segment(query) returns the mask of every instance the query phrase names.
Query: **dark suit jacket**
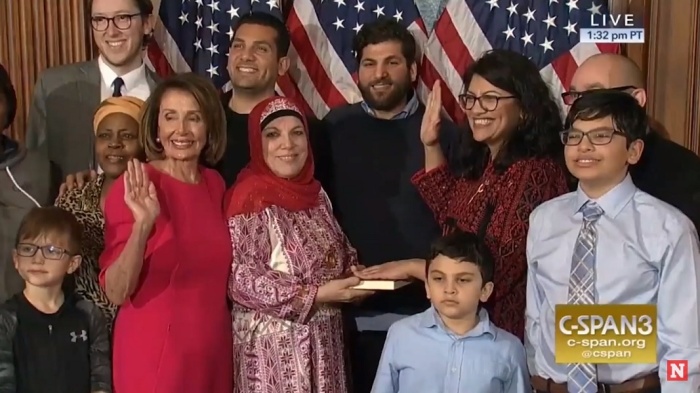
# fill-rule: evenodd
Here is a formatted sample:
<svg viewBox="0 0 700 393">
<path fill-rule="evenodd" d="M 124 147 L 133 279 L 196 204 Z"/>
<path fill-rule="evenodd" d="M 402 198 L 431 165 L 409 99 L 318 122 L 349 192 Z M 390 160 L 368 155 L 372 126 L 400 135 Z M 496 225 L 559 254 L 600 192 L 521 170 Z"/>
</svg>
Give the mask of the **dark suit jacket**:
<svg viewBox="0 0 700 393">
<path fill-rule="evenodd" d="M 651 132 L 645 139 L 645 147 L 640 162 L 636 165 L 632 166 L 630 170 L 631 177 L 638 188 L 676 207 L 692 220 L 695 225 L 696 229 L 700 228 L 700 157 L 691 151 L 680 145 L 665 138 L 656 132 Z"/>
<path fill-rule="evenodd" d="M 89 169 L 94 166 L 94 139 L 93 120 L 94 114 L 101 101 L 101 76 L 97 60 L 60 66 L 45 70 L 40 76 L 34 88 L 33 99 L 29 114 L 25 145 L 30 151 L 38 150 L 48 157 L 51 163 L 54 179 L 64 179 L 66 175 Z M 151 91 L 157 86 L 159 79 L 155 73 L 146 68 L 148 83 Z"/>
</svg>

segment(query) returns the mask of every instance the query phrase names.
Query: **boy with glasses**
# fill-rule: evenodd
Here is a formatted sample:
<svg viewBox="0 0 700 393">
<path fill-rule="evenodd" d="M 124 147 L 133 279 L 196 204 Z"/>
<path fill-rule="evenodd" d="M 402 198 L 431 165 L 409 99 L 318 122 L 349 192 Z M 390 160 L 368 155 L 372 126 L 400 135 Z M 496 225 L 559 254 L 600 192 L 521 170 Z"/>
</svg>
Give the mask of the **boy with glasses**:
<svg viewBox="0 0 700 393">
<path fill-rule="evenodd" d="M 644 139 L 644 151 L 639 161 L 630 168 L 630 176 L 638 188 L 672 205 L 680 210 L 693 221 L 696 230 L 700 230 L 700 175 L 700 157 L 694 152 L 670 139 L 667 132 L 662 125 L 649 118 L 649 126 Z M 587 58 L 577 69 L 572 78 L 569 90 L 561 95 L 566 105 L 571 105 L 578 98 L 586 93 L 603 89 L 622 91 L 635 98 L 643 108 L 647 103 L 647 93 L 645 89 L 645 76 L 634 61 L 622 55 L 610 53 L 601 53 Z"/>
<path fill-rule="evenodd" d="M 109 335 L 104 317 L 96 306 L 61 290 L 65 275 L 75 272 L 81 262 L 80 247 L 82 229 L 72 214 L 57 207 L 46 207 L 32 209 L 24 218 L 18 231 L 13 256 L 14 265 L 25 282 L 24 290 L 0 306 L 0 391 L 19 393 L 108 393 L 112 391 L 110 348 Z"/>
<path fill-rule="evenodd" d="M 591 393 L 603 392 L 650 393 L 685 393 L 700 390 L 700 370 L 695 366 L 689 368 L 687 382 L 666 381 L 667 360 L 685 359 L 691 365 L 700 365 L 700 308 L 697 303 L 700 284 L 700 254 L 698 236 L 691 221 L 677 209 L 638 189 L 629 175 L 629 166 L 638 162 L 644 147 L 643 138 L 647 130 L 647 117 L 644 110 L 631 95 L 621 91 L 602 90 L 584 94 L 573 103 L 567 118 L 567 129 L 561 133 L 567 168 L 579 181 L 577 190 L 542 204 L 531 214 L 527 245 L 528 274 L 526 316 L 526 340 L 532 385 L 536 392 L 568 392 Z M 657 304 L 658 363 L 654 364 L 556 364 L 555 359 L 555 328 L 554 307 L 559 304 Z"/>
</svg>

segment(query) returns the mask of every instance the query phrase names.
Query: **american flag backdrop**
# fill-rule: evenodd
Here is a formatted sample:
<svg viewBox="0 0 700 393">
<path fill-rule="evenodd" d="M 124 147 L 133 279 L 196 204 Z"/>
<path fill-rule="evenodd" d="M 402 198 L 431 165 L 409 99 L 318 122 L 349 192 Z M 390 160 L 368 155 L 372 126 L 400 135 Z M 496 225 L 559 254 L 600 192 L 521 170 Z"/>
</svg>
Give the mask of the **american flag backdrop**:
<svg viewBox="0 0 700 393">
<path fill-rule="evenodd" d="M 158 16 L 154 39 L 148 49 L 148 62 L 162 76 L 175 72 L 194 71 L 210 77 L 216 86 L 225 91 L 231 88 L 226 68 L 228 48 L 236 22 L 243 15 L 254 10 L 272 13 L 284 19 L 292 37 L 290 72 L 277 82 L 278 93 L 299 98 L 310 112 L 321 119 L 331 108 L 362 100 L 356 84 L 357 65 L 352 48 L 352 39 L 363 25 L 380 17 L 393 18 L 407 27 L 413 34 L 419 46 L 420 64 L 417 88 L 420 97 L 424 99 L 435 81 L 443 82 L 443 103 L 446 113 L 456 121 L 463 120 L 456 99 L 463 89 L 461 76 L 469 65 L 484 52 L 493 48 L 504 48 L 523 53 L 539 66 L 542 75 L 557 98 L 565 90 L 579 64 L 594 53 L 619 51 L 619 45 L 579 43 L 579 26 L 589 20 L 591 13 L 607 13 L 607 0 L 444 0 L 444 9 L 431 32 L 427 31 L 413 0 L 290 0 L 285 3 L 290 9 L 283 14 L 279 0 L 161 0 L 158 4 Z"/>
</svg>

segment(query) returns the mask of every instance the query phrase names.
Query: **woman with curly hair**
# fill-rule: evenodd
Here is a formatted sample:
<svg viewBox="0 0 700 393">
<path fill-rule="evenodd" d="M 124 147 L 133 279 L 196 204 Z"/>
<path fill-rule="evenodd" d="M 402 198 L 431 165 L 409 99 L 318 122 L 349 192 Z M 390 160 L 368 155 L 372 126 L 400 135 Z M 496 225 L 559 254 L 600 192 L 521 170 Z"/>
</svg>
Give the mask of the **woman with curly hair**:
<svg viewBox="0 0 700 393">
<path fill-rule="evenodd" d="M 526 241 L 529 214 L 542 202 L 568 192 L 567 180 L 558 133 L 563 127 L 559 110 L 536 66 L 527 58 L 515 52 L 494 49 L 471 65 L 463 79 L 466 90 L 458 98 L 467 118 L 466 129 L 462 136 L 461 173 L 452 173 L 438 144 L 441 101 L 441 86 L 436 83 L 429 97 L 421 129 L 421 137 L 425 150 L 425 168 L 412 177 L 414 184 L 434 213 L 445 233 L 457 229 L 482 235 L 495 258 L 494 292 L 486 306 L 494 323 L 523 340 L 526 276 Z M 425 280 L 425 260 L 394 261 L 357 273 L 363 278 L 386 278 L 399 279 L 411 277 Z M 437 280 L 441 277 L 427 277 Z"/>
</svg>

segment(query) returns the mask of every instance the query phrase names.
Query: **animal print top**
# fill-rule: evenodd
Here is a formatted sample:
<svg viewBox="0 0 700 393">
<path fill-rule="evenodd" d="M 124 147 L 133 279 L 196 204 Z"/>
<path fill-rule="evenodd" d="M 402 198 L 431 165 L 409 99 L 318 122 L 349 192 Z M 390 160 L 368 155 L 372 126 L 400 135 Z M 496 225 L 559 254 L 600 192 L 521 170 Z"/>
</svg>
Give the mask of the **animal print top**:
<svg viewBox="0 0 700 393">
<path fill-rule="evenodd" d="M 98 278 L 100 270 L 99 265 L 99 258 L 104 248 L 104 217 L 100 207 L 100 197 L 104 181 L 104 174 L 100 174 L 96 179 L 89 182 L 81 189 L 74 189 L 67 192 L 56 201 L 55 205 L 72 213 L 83 227 L 82 262 L 75 276 L 75 288 L 77 294 L 95 304 L 103 313 L 107 320 L 110 333 L 117 310 L 117 306 L 110 302 L 99 284 Z"/>
</svg>

